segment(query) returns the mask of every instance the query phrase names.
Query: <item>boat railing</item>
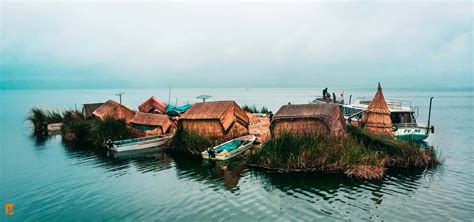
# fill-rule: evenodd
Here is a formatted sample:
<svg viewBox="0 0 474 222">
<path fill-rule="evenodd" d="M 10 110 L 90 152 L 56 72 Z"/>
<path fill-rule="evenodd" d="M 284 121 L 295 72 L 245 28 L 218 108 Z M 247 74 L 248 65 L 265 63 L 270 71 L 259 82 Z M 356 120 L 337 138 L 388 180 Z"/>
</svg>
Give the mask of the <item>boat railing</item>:
<svg viewBox="0 0 474 222">
<path fill-rule="evenodd" d="M 352 119 L 356 117 L 357 120 L 360 120 L 363 113 L 364 115 L 365 111 L 366 110 L 363 110 L 361 111 L 348 116 L 347 119 L 348 123 L 352 123 Z"/>
<path fill-rule="evenodd" d="M 397 109 L 410 108 L 410 111 L 412 108 L 412 104 L 411 102 L 406 100 L 392 99 L 386 99 L 386 102 L 389 107 L 390 108 Z M 359 97 L 359 103 L 365 105 L 369 105 L 373 98 L 371 97 Z"/>
</svg>

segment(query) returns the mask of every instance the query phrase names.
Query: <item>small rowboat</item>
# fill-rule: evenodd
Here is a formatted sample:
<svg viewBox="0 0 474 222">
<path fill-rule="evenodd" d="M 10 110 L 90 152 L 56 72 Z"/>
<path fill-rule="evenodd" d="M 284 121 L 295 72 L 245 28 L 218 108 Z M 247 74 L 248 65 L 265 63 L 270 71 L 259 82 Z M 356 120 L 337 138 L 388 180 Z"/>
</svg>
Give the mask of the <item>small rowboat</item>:
<svg viewBox="0 0 474 222">
<path fill-rule="evenodd" d="M 227 160 L 235 157 L 243 153 L 247 150 L 252 147 L 256 139 L 255 135 L 246 135 L 248 136 L 243 136 L 226 142 L 215 147 L 209 148 L 201 153 L 203 159 L 218 160 Z"/>
<path fill-rule="evenodd" d="M 144 137 L 115 141 L 111 141 L 107 142 L 107 147 L 111 150 L 115 152 L 120 152 L 127 151 L 138 150 L 156 147 L 162 146 L 170 141 L 172 137 L 172 135 L 166 134 L 165 135 L 153 136 Z"/>
</svg>

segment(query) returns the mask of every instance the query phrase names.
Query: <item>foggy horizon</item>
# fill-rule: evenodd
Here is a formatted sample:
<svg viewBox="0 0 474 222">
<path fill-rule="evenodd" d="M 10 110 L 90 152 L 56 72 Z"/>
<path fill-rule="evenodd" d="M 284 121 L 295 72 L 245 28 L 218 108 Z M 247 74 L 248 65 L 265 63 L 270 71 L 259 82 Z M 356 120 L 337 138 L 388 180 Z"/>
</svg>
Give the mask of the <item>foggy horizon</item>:
<svg viewBox="0 0 474 222">
<path fill-rule="evenodd" d="M 6 1 L 1 4 L 0 89 L 47 89 L 138 88 L 215 88 L 322 87 L 373 87 L 380 81 L 385 88 L 473 88 L 472 69 L 472 1 L 415 3 L 403 2 L 339 2 L 255 3 L 251 2 L 229 3 L 188 3 L 159 2 L 137 3 L 22 3 Z"/>
</svg>

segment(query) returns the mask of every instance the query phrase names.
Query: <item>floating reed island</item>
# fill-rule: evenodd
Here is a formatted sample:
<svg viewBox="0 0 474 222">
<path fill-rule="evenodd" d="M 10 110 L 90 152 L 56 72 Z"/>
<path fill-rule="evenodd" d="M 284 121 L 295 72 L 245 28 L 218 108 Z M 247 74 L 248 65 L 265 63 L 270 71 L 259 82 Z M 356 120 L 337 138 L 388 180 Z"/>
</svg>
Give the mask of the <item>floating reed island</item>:
<svg viewBox="0 0 474 222">
<path fill-rule="evenodd" d="M 164 114 L 165 110 L 162 105 L 164 103 L 153 97 L 152 97 L 139 106 L 139 111 L 134 111 L 119 103 L 112 100 L 109 100 L 104 103 L 99 103 L 83 104 L 82 112 L 76 111 L 55 112 L 37 108 L 33 108 L 30 112 L 27 118 L 34 126 L 35 131 L 44 131 L 48 132 L 42 125 L 53 123 L 61 123 L 60 131 L 65 142 L 95 149 L 103 148 L 108 140 L 113 141 L 148 136 L 152 136 L 164 134 L 173 134 L 176 130 L 176 125 Z"/>
<path fill-rule="evenodd" d="M 347 176 L 365 179 L 378 179 L 382 178 L 387 168 L 416 168 L 435 167 L 441 163 L 434 148 L 421 148 L 419 144 L 407 141 L 394 140 L 391 125 L 390 112 L 383 96 L 382 90 L 379 83 L 378 90 L 362 119 L 361 128 L 345 124 L 345 121 L 337 104 L 318 104 L 284 105 L 275 115 L 270 126 L 272 138 L 263 144 L 261 148 L 249 155 L 247 161 L 250 166 L 258 167 L 283 172 L 311 172 L 320 171 L 345 173 Z"/>
<path fill-rule="evenodd" d="M 178 107 L 165 103 L 156 97 L 151 97 L 138 106 L 138 110 L 133 110 L 112 100 L 101 103 L 84 104 L 82 111 L 50 111 L 33 108 L 27 118 L 33 124 L 35 132 L 45 130 L 44 125 L 62 123 L 61 132 L 64 141 L 96 148 L 103 147 L 106 142 L 126 139 L 160 135 L 173 135 L 172 142 L 164 149 L 168 152 L 197 155 L 211 147 L 244 135 L 254 134 L 260 143 L 252 150 L 244 155 L 246 165 L 281 172 L 339 172 L 351 177 L 366 179 L 381 179 L 388 168 L 404 168 L 408 169 L 434 167 L 442 162 L 433 148 L 421 148 L 420 145 L 412 142 L 396 140 L 393 134 L 390 113 L 379 84 L 376 94 L 363 115 L 358 128 L 347 124 L 338 104 L 331 103 L 283 105 L 274 116 L 266 107 L 247 106 L 241 107 L 234 101 L 225 101 L 203 102 Z"/>
</svg>

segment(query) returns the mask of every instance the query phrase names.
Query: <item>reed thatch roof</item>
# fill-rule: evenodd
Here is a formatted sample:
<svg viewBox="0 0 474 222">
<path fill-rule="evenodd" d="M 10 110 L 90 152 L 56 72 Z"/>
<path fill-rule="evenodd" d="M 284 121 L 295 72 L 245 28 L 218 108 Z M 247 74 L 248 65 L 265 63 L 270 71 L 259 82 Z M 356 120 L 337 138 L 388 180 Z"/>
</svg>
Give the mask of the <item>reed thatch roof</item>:
<svg viewBox="0 0 474 222">
<path fill-rule="evenodd" d="M 135 112 L 122 105 L 119 103 L 112 100 L 109 100 L 96 109 L 93 113 L 93 115 L 98 117 L 102 119 L 108 118 L 121 119 L 125 119 L 126 122 L 128 122 L 134 117 L 135 113 Z"/>
<path fill-rule="evenodd" d="M 171 124 L 170 120 L 169 120 L 167 115 L 157 114 L 146 113 L 140 112 L 136 112 L 134 117 L 131 119 L 130 123 L 136 124 L 138 125 L 155 126 L 159 126 L 162 128 L 163 132 L 167 131 Z"/>
<path fill-rule="evenodd" d="M 140 105 L 138 108 L 140 112 L 151 113 L 165 113 L 166 109 L 166 105 L 163 101 L 152 96 Z"/>
<path fill-rule="evenodd" d="M 380 83 L 379 82 L 377 92 L 376 94 L 367 108 L 365 113 L 362 118 L 362 123 L 367 131 L 378 134 L 390 135 L 393 136 L 392 125 L 390 115 L 390 111 L 384 97 Z"/>
<path fill-rule="evenodd" d="M 82 113 L 85 118 L 88 118 L 93 116 L 93 112 L 99 107 L 105 103 L 91 103 L 89 104 L 83 104 Z"/>
<path fill-rule="evenodd" d="M 225 132 L 226 130 L 233 125 L 234 121 L 236 121 L 243 125 L 244 127 L 248 127 L 249 123 L 249 120 L 247 115 L 235 101 L 216 101 L 214 102 L 208 102 L 196 103 L 188 110 L 181 116 L 180 120 L 219 120 Z"/>
<path fill-rule="evenodd" d="M 275 114 L 271 123 L 271 128 L 273 129 L 281 122 L 290 123 L 292 124 L 286 124 L 282 129 L 278 129 L 278 131 L 295 131 L 295 133 L 314 132 L 318 132 L 327 131 L 336 136 L 342 136 L 344 132 L 344 119 L 339 107 L 337 104 L 319 103 L 321 104 L 308 104 L 286 105 L 282 106 Z M 305 120 L 317 120 L 310 123 L 300 122 Z M 317 125 L 322 125 L 319 123 L 323 123 L 324 127 Z M 308 128 L 315 128 L 313 130 Z M 322 130 L 316 129 L 316 128 L 320 128 Z"/>
</svg>

